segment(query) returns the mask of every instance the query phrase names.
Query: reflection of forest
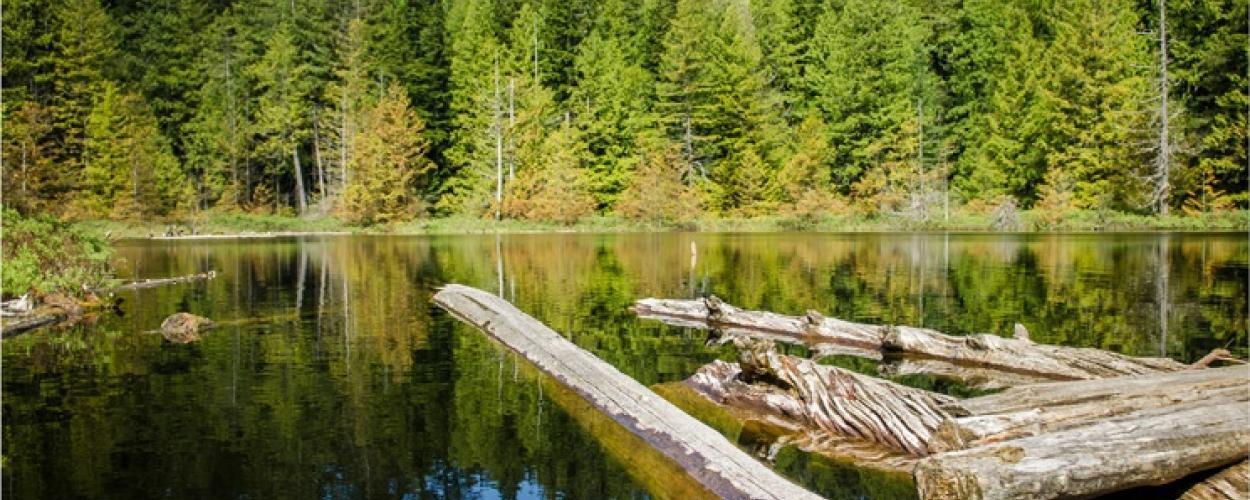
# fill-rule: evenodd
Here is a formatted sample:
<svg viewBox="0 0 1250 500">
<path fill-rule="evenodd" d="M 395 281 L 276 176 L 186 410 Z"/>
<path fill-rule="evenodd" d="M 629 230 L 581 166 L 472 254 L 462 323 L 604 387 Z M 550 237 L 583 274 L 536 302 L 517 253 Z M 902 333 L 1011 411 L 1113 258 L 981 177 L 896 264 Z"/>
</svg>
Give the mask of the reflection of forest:
<svg viewBox="0 0 1250 500">
<path fill-rule="evenodd" d="M 465 237 L 366 237 L 236 242 L 137 242 L 120 248 L 124 273 L 144 278 L 214 269 L 221 274 L 213 281 L 128 294 L 123 317 L 105 317 L 94 327 L 14 338 L 4 342 L 4 492 L 16 498 L 121 496 L 390 497 L 406 491 L 451 499 L 497 489 L 504 497 L 539 492 L 577 497 L 636 496 L 643 492 L 580 419 L 576 422 L 502 352 L 431 306 L 434 287 L 454 281 L 496 292 L 645 384 L 681 380 L 707 361 L 732 353 L 704 346 L 704 334 L 636 320 L 625 307 L 642 296 L 685 297 L 712 292 L 739 306 L 796 314 L 808 308 L 859 321 L 924 325 L 953 333 L 1006 332 L 1019 320 L 1037 341 L 1102 347 L 1137 355 L 1167 354 L 1190 360 L 1216 347 L 1246 345 L 1247 243 L 1239 235 L 996 235 L 646 234 L 640 235 L 528 235 Z M 213 332 L 198 344 L 176 347 L 144 333 L 177 309 L 232 323 Z"/>
</svg>

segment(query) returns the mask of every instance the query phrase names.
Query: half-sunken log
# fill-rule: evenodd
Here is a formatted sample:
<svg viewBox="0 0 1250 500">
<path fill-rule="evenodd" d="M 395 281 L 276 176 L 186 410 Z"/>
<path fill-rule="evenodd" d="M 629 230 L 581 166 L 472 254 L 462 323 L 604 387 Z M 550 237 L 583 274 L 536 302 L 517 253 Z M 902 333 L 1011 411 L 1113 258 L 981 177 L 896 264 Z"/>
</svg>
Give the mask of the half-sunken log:
<svg viewBox="0 0 1250 500">
<path fill-rule="evenodd" d="M 922 499 L 985 499 L 1086 497 L 1135 487 L 1167 484 L 1194 473 L 1243 460 L 1250 443 L 1250 429 L 1245 412 L 1247 399 L 1194 406 L 1173 406 L 1142 411 L 1089 425 L 963 450 L 932 455 L 919 461 L 913 473 Z"/>
<path fill-rule="evenodd" d="M 1096 349 L 1036 344 L 1027 339 L 1027 335 L 1005 338 L 987 334 L 952 336 L 931 329 L 861 324 L 823 317 L 819 313 L 809 312 L 804 316 L 788 316 L 769 312 L 741 310 L 712 297 L 705 299 L 641 299 L 632 308 L 642 318 L 659 320 L 678 325 L 716 329 L 732 335 L 742 335 L 808 345 L 818 356 L 828 354 L 847 354 L 881 360 L 884 354 L 894 354 L 882 371 L 890 373 L 892 363 L 913 363 L 899 371 L 922 371 L 928 374 L 952 378 L 971 386 L 982 388 L 1002 388 L 1022 383 L 1090 379 L 1183 370 L 1190 367 L 1170 359 L 1132 357 Z M 941 363 L 923 363 L 926 359 Z"/>
<path fill-rule="evenodd" d="M 594 406 L 666 455 L 714 493 L 723 497 L 788 499 L 820 498 L 782 477 L 729 442 L 724 436 L 690 416 L 612 366 L 570 342 L 540 322 L 517 309 L 506 301 L 483 291 L 460 285 L 447 285 L 435 295 L 434 302 L 460 319 L 482 330 L 524 357 L 538 368 L 579 394 Z"/>
<path fill-rule="evenodd" d="M 172 285 L 212 279 L 216 277 L 216 271 L 210 271 L 203 273 L 199 273 L 177 277 L 169 278 L 148 279 L 126 283 L 110 289 L 103 289 L 102 292 L 116 292 L 152 288 L 167 285 Z"/>
</svg>

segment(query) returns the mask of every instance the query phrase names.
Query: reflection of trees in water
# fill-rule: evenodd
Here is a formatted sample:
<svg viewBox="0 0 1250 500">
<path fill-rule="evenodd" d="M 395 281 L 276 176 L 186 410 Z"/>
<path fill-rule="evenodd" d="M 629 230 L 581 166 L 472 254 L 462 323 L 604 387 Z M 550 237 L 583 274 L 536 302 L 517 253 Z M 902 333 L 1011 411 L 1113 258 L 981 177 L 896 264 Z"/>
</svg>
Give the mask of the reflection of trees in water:
<svg viewBox="0 0 1250 500">
<path fill-rule="evenodd" d="M 1141 355 L 1169 354 L 1191 359 L 1227 343 L 1245 346 L 1248 248 L 1243 238 L 1194 235 L 968 235 L 674 234 L 652 235 L 520 235 L 417 238 L 366 237 L 236 242 L 149 242 L 121 247 L 129 277 L 159 277 L 215 269 L 219 278 L 193 285 L 152 289 L 126 296 L 125 318 L 104 318 L 97 328 L 19 337 L 5 341 L 5 492 L 17 498 L 79 496 L 240 496 L 384 496 L 397 489 L 459 498 L 479 487 L 528 488 L 536 484 L 577 497 L 630 496 L 638 492 L 602 450 L 531 378 L 517 374 L 509 358 L 429 304 L 434 287 L 453 281 L 502 292 L 525 310 L 645 384 L 683 379 L 706 361 L 732 353 L 704 346 L 703 334 L 636 320 L 625 307 L 642 296 L 685 297 L 713 292 L 735 305 L 793 313 L 813 309 L 852 320 L 925 325 L 954 333 L 1009 332 L 1012 322 L 1025 323 L 1038 341 L 1110 348 Z M 176 310 L 190 310 L 227 324 L 192 346 L 172 346 L 144 333 Z"/>
</svg>

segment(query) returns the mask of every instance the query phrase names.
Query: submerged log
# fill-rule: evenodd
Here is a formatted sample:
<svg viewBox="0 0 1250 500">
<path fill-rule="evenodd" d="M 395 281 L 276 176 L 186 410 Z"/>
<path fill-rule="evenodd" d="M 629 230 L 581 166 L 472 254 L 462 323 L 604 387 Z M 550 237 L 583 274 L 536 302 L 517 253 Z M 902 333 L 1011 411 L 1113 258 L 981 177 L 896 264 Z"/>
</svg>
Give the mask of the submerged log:
<svg viewBox="0 0 1250 500">
<path fill-rule="evenodd" d="M 1179 500 L 1243 500 L 1250 497 L 1250 462 L 1244 460 L 1225 469 L 1194 485 L 1181 496 Z"/>
<path fill-rule="evenodd" d="M 480 290 L 453 284 L 443 288 L 434 296 L 434 302 L 460 319 L 484 331 L 524 357 L 538 368 L 579 394 L 595 407 L 663 453 L 711 491 L 723 497 L 744 498 L 819 498 L 782 477 L 732 444 L 722 435 L 687 414 L 614 367 L 568 341 L 557 333 L 500 298 Z"/>
<path fill-rule="evenodd" d="M 36 314 L 25 317 L 15 318 L 10 319 L 6 318 L 0 331 L 0 338 L 7 338 L 18 335 L 45 326 L 51 325 L 65 320 L 68 317 L 62 313 L 50 313 L 48 314 Z"/>
<path fill-rule="evenodd" d="M 210 271 L 203 273 L 199 273 L 170 278 L 148 279 L 131 282 L 103 291 L 110 292 L 117 292 L 144 289 L 167 285 L 179 284 L 212 279 L 216 277 L 216 271 Z"/>
<path fill-rule="evenodd" d="M 1250 444 L 1250 429 L 1245 411 L 1247 399 L 1242 399 L 1205 405 L 1157 408 L 1083 426 L 979 447 L 933 455 L 918 461 L 914 474 L 920 495 L 925 499 L 987 499 L 1076 497 L 1091 496 L 1139 486 L 1162 485 L 1194 473 L 1242 460 Z"/>
<path fill-rule="evenodd" d="M 1137 358 L 1095 349 L 1037 344 L 1028 340 L 1027 330 L 1017 328 L 1013 339 L 987 334 L 952 336 L 931 329 L 861 324 L 824 317 L 814 311 L 802 316 L 789 316 L 769 312 L 741 310 L 711 297 L 704 299 L 641 299 L 634 304 L 633 310 L 641 318 L 654 319 L 681 326 L 715 329 L 731 335 L 756 337 L 806 345 L 819 356 L 830 354 L 847 354 L 878 360 L 885 359 L 882 372 L 921 373 L 950 378 L 977 388 L 999 388 L 1022 384 L 1060 380 L 1079 380 L 1184 370 L 1191 367 L 1166 358 Z"/>
</svg>

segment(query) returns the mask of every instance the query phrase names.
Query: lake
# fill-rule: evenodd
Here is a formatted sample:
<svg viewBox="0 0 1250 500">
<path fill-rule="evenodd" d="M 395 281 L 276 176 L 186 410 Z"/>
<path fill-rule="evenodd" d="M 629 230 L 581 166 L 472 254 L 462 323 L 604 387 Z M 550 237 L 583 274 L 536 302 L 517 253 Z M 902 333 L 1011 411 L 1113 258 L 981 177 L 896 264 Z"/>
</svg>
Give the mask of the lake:
<svg viewBox="0 0 1250 500">
<path fill-rule="evenodd" d="M 453 281 L 495 292 L 646 385 L 680 380 L 713 359 L 733 359 L 732 347 L 707 345 L 704 332 L 637 320 L 626 308 L 637 298 L 715 295 L 736 306 L 797 314 L 813 308 L 833 317 L 866 322 L 924 326 L 955 334 L 990 332 L 1009 335 L 1015 322 L 1026 325 L 1035 341 L 1194 361 L 1214 348 L 1227 347 L 1246 357 L 1249 251 L 1245 234 L 1146 233 L 1142 234 L 747 234 L 665 233 L 657 234 L 557 234 L 424 237 L 379 236 L 189 241 L 122 241 L 117 248 L 118 270 L 122 278 L 156 278 L 216 269 L 215 280 L 125 293 L 121 311 L 64 331 L 39 331 L 3 341 L 3 494 L 12 498 L 614 498 L 685 496 L 681 478 L 669 478 L 636 457 L 638 445 L 535 370 L 430 304 L 438 286 Z M 201 314 L 222 324 L 196 344 L 174 345 L 152 333 L 166 316 L 179 310 Z M 871 484 L 846 485 L 847 475 L 796 468 L 786 472 L 825 494 L 877 496 Z"/>
</svg>

